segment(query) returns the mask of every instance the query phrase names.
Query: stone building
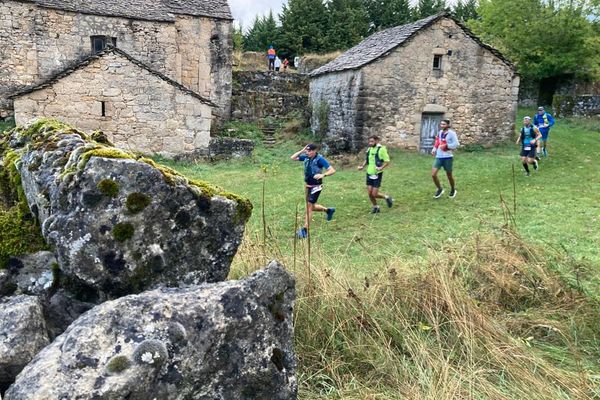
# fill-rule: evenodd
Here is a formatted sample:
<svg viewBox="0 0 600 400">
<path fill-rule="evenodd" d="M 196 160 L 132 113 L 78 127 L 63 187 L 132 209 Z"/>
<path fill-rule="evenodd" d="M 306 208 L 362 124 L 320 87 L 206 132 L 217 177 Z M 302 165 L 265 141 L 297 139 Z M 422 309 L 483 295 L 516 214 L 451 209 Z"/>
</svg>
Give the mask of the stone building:
<svg viewBox="0 0 600 400">
<path fill-rule="evenodd" d="M 514 134 L 519 82 L 514 65 L 496 50 L 482 42 L 462 24 L 447 14 L 438 14 L 413 23 L 388 29 L 374 34 L 332 61 L 311 73 L 310 96 L 312 107 L 311 125 L 314 132 L 325 135 L 332 149 L 356 151 L 365 145 L 367 137 L 373 134 L 380 135 L 385 143 L 400 147 L 430 151 L 440 119 L 449 118 L 463 143 L 477 143 L 488 145 L 502 141 Z"/>
<path fill-rule="evenodd" d="M 213 126 L 222 118 L 228 118 L 230 111 L 231 86 L 232 18 L 227 0 L 54 0 L 0 0 L 0 119 L 12 113 L 12 103 L 9 96 L 28 87 L 41 84 L 93 54 L 99 52 L 108 44 L 112 44 L 149 67 L 213 102 Z"/>
<path fill-rule="evenodd" d="M 211 101 L 201 96 L 114 47 L 109 47 L 39 85 L 30 88 L 14 96 L 14 107 L 16 123 L 23 125 L 38 116 L 52 116 L 86 131 L 102 130 L 116 146 L 149 154 L 160 154 L 168 157 L 195 152 L 199 149 L 207 149 L 210 141 L 211 112 L 214 105 Z"/>
</svg>

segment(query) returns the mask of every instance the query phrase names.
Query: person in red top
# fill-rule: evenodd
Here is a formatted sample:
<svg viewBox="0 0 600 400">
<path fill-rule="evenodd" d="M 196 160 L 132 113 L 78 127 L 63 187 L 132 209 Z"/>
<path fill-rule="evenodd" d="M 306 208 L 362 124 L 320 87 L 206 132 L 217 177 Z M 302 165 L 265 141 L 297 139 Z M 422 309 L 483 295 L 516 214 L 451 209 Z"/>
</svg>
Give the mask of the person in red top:
<svg viewBox="0 0 600 400">
<path fill-rule="evenodd" d="M 269 64 L 269 71 L 274 71 L 275 67 L 276 52 L 272 45 L 270 45 L 268 50 L 267 52 L 267 56 Z"/>
<path fill-rule="evenodd" d="M 283 70 L 284 72 L 287 71 L 287 68 L 289 64 L 289 62 L 287 58 L 285 58 L 283 62 Z"/>
</svg>

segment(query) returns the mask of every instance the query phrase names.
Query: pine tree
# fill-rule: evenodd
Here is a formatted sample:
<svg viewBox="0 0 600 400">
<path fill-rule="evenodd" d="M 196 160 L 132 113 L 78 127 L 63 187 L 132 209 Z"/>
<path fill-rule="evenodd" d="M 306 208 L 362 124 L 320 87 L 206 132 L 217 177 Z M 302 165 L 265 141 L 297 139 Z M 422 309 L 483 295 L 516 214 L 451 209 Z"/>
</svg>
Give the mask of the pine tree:
<svg viewBox="0 0 600 400">
<path fill-rule="evenodd" d="M 241 23 L 240 23 L 236 26 L 234 23 L 233 28 L 232 37 L 234 50 L 239 51 L 245 50 L 244 49 L 244 39 L 243 28 Z"/>
<path fill-rule="evenodd" d="M 245 50 L 252 51 L 266 51 L 266 50 L 270 44 L 277 48 L 282 45 L 283 41 L 280 28 L 278 26 L 271 10 L 267 16 L 259 17 L 257 16 L 254 21 L 252 26 L 244 38 Z"/>
<path fill-rule="evenodd" d="M 453 13 L 456 18 L 461 21 L 465 22 L 469 20 L 478 18 L 477 7 L 477 0 L 466 0 L 463 4 L 463 0 L 458 0 L 453 9 Z"/>
<path fill-rule="evenodd" d="M 328 50 L 343 50 L 354 46 L 367 36 L 369 28 L 369 18 L 367 10 L 362 0 L 331 0 L 327 6 L 329 14 L 329 25 L 327 45 Z"/>
<path fill-rule="evenodd" d="M 369 14 L 370 24 L 370 32 L 375 32 L 379 30 L 408 23 L 413 20 L 409 0 L 364 0 Z"/>
<path fill-rule="evenodd" d="M 445 0 L 419 0 L 417 5 L 414 11 L 416 15 L 416 19 L 421 19 L 438 13 L 443 11 L 448 10 L 447 4 L 446 4 Z"/>
<path fill-rule="evenodd" d="M 322 52 L 330 48 L 327 43 L 327 37 L 329 17 L 326 6 L 322 0 L 290 0 L 286 6 L 284 3 L 280 17 L 284 38 L 284 45 L 292 54 L 302 54 L 308 52 Z"/>
</svg>

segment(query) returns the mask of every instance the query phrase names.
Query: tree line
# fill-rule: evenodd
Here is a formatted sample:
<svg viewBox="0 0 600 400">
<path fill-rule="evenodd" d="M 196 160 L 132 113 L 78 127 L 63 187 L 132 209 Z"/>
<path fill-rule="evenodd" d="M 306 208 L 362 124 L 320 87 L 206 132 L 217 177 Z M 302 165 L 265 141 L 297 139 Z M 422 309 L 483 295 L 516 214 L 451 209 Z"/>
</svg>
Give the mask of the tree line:
<svg viewBox="0 0 600 400">
<path fill-rule="evenodd" d="M 289 58 L 309 53 L 323 53 L 348 49 L 379 30 L 412 22 L 443 11 L 451 12 L 486 42 L 497 48 L 518 65 L 519 72 L 526 79 L 543 79 L 569 73 L 585 77 L 598 77 L 600 61 L 600 0 L 459 0 L 450 5 L 444 0 L 420 0 L 412 7 L 410 0 L 289 0 L 276 19 L 272 12 L 264 16 L 256 17 L 251 26 L 246 29 L 239 25 L 234 28 L 234 45 L 236 49 L 263 52 L 272 44 L 280 56 Z"/>
</svg>

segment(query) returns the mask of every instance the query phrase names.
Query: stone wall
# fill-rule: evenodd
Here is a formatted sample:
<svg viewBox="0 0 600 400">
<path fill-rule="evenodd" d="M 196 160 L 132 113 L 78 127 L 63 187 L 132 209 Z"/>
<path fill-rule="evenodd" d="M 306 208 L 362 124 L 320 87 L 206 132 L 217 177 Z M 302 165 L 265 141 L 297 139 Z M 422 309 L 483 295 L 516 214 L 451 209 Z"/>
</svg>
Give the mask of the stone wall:
<svg viewBox="0 0 600 400">
<path fill-rule="evenodd" d="M 308 78 L 297 74 L 289 73 L 275 73 L 250 71 L 246 72 L 238 71 L 233 74 L 234 85 L 232 97 L 231 114 L 232 119 L 244 121 L 256 121 L 268 116 L 275 117 L 284 116 L 294 111 L 300 111 L 304 113 L 308 112 Z"/>
<path fill-rule="evenodd" d="M 0 48 L 0 58 L 2 62 L 0 69 L 0 117 L 8 112 L 10 104 L 5 95 L 19 91 L 24 85 L 37 84 L 89 55 L 91 51 L 91 36 L 99 35 L 116 38 L 116 45 L 123 50 L 192 90 L 212 99 L 218 106 L 215 110 L 216 120 L 229 115 L 229 105 L 231 93 L 231 21 L 197 17 L 178 16 L 174 22 L 133 20 L 126 18 L 90 15 L 38 7 L 34 4 L 5 0 L 0 9 L 0 38 L 4 44 Z"/>
<path fill-rule="evenodd" d="M 553 108 L 556 117 L 578 116 L 589 117 L 596 116 L 600 116 L 600 95 L 573 96 L 565 95 L 554 95 Z"/>
<path fill-rule="evenodd" d="M 463 144 L 478 142 L 487 146 L 513 136 L 516 113 L 519 79 L 511 68 L 488 50 L 478 44 L 450 19 L 441 19 L 389 54 L 378 59 L 362 68 L 362 80 L 353 77 L 359 72 L 347 72 L 320 76 L 313 79 L 311 85 L 311 99 L 328 99 L 330 106 L 328 135 L 338 138 L 342 135 L 353 136 L 345 145 L 355 152 L 366 143 L 366 138 L 373 134 L 379 135 L 386 144 L 413 149 L 420 147 L 422 113 L 438 113 L 451 120 Z M 432 70 L 434 54 L 442 56 L 442 70 Z M 318 125 L 313 117 L 312 129 L 316 130 Z M 350 88 L 351 78 L 355 81 Z M 328 91 L 327 95 L 319 94 Z"/>
<path fill-rule="evenodd" d="M 111 52 L 66 76 L 49 86 L 24 95 L 15 99 L 15 115 L 17 124 L 24 124 L 35 117 L 53 117 L 78 126 L 86 131 L 102 130 L 108 134 L 111 141 L 121 148 L 152 154 L 156 153 L 169 157 L 179 154 L 207 148 L 209 143 L 211 120 L 211 107 L 193 96 L 115 52 Z M 105 116 L 102 116 L 102 102 L 104 102 Z"/>
<path fill-rule="evenodd" d="M 215 161 L 239 158 L 250 157 L 254 148 L 254 141 L 247 139 L 243 139 L 223 137 L 211 137 L 209 145 L 207 149 L 198 150 L 192 153 L 187 153 L 181 154 L 175 157 L 176 161 L 194 162 L 203 161 Z"/>
<path fill-rule="evenodd" d="M 360 121 L 358 121 L 358 104 L 359 94 L 362 87 L 362 70 L 356 71 L 346 71 L 322 75 L 312 79 L 310 84 L 311 124 L 312 131 L 318 135 L 325 134 L 343 139 L 341 148 L 335 150 L 347 150 L 360 147 L 363 143 L 354 143 L 357 139 L 361 142 L 359 137 L 360 127 Z"/>
</svg>

